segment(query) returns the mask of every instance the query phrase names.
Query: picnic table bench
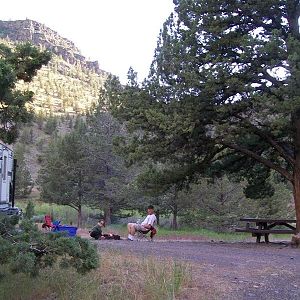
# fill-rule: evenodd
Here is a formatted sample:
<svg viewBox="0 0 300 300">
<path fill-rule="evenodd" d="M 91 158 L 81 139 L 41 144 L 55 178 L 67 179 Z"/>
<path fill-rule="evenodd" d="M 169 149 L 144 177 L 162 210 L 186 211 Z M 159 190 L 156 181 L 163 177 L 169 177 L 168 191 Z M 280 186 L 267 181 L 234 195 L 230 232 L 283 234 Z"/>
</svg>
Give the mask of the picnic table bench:
<svg viewBox="0 0 300 300">
<path fill-rule="evenodd" d="M 296 234 L 296 227 L 290 224 L 296 223 L 296 220 L 282 219 L 274 219 L 254 218 L 242 218 L 239 220 L 246 223 L 245 228 L 236 228 L 235 232 L 247 232 L 252 233 L 252 236 L 256 237 L 256 242 L 259 244 L 263 235 L 266 243 L 269 243 L 269 234 Z M 280 226 L 282 228 L 274 228 Z"/>
</svg>

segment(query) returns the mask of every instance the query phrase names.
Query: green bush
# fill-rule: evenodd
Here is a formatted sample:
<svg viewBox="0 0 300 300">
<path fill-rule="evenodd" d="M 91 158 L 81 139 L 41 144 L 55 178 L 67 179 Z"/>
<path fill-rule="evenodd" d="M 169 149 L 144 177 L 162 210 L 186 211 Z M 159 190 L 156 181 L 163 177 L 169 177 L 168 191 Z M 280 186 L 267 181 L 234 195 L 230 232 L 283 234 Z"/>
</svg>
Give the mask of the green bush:
<svg viewBox="0 0 300 300">
<path fill-rule="evenodd" d="M 38 230 L 37 226 L 32 221 L 25 219 L 18 225 L 18 218 L 14 217 L 1 217 L 0 222 L 0 265 L 7 266 L 11 272 L 16 273 L 20 272 L 24 273 L 28 273 L 34 276 L 38 274 L 41 269 L 54 266 L 55 262 L 59 262 L 60 267 L 64 268 L 71 267 L 75 269 L 80 273 L 85 273 L 98 267 L 98 255 L 95 246 L 88 241 L 79 237 L 69 238 L 63 234 L 55 233 L 44 233 Z"/>
<path fill-rule="evenodd" d="M 34 204 L 30 201 L 29 201 L 26 207 L 25 213 L 24 216 L 25 218 L 31 220 L 35 213 L 34 210 Z"/>
</svg>

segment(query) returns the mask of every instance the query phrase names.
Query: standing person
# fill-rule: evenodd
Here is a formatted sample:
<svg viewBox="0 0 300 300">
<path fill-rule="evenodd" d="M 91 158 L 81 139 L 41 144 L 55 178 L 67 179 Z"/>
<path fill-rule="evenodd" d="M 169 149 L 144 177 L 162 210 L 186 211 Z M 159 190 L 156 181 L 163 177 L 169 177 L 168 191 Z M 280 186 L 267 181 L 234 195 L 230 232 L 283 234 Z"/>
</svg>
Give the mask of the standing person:
<svg viewBox="0 0 300 300">
<path fill-rule="evenodd" d="M 154 213 L 154 207 L 151 205 L 149 205 L 147 209 L 147 216 L 144 221 L 140 224 L 136 223 L 128 223 L 127 228 L 128 226 L 128 240 L 132 241 L 134 240 L 134 236 L 137 230 L 138 231 L 147 232 L 152 229 L 154 225 L 157 221 L 156 217 Z"/>
<path fill-rule="evenodd" d="M 94 226 L 90 232 L 90 236 L 97 240 L 102 237 L 102 228 L 105 227 L 105 222 L 102 218 L 101 220 L 99 220 L 96 226 Z"/>
</svg>

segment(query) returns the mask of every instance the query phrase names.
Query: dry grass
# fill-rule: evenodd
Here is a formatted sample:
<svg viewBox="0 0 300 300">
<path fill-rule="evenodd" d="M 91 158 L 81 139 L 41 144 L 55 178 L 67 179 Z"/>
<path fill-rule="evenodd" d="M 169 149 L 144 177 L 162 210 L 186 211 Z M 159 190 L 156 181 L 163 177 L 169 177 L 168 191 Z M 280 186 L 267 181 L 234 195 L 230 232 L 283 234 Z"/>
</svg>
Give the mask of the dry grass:
<svg viewBox="0 0 300 300">
<path fill-rule="evenodd" d="M 187 264 L 175 262 L 173 259 L 163 260 L 158 260 L 154 258 L 142 258 L 129 255 L 125 255 L 116 251 L 108 251 L 101 254 L 101 264 L 100 268 L 85 275 L 80 275 L 71 270 L 66 270 L 52 269 L 42 273 L 38 278 L 31 278 L 22 274 L 12 275 L 8 275 L 0 280 L 0 299 L 20 299 L 24 300 L 39 299 L 61 299 L 65 300 L 70 299 L 75 300 L 83 299 L 88 300 L 101 299 L 121 299 L 152 300 L 165 299 L 181 299 L 181 293 L 192 285 L 190 268 Z"/>
</svg>

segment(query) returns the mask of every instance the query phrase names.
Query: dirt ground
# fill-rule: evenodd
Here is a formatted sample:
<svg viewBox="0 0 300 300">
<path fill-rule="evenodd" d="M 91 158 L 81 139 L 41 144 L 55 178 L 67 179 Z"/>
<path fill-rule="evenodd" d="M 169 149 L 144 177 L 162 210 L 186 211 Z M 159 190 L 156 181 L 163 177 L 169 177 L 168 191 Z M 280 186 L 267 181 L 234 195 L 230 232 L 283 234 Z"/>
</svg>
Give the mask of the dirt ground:
<svg viewBox="0 0 300 300">
<path fill-rule="evenodd" d="M 142 241 L 136 241 L 132 242 L 124 240 L 118 241 L 96 241 L 99 251 L 114 250 L 143 257 L 147 256 L 152 256 L 158 259 L 172 258 L 175 260 L 186 262 L 190 267 L 192 280 L 191 286 L 185 288 L 179 299 L 272 299 L 276 300 L 291 299 L 300 299 L 300 249 L 294 249 L 282 243 L 259 244 L 253 243 L 226 243 L 203 241 L 168 241 L 158 240 L 154 242 Z"/>
</svg>

